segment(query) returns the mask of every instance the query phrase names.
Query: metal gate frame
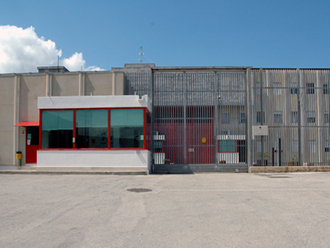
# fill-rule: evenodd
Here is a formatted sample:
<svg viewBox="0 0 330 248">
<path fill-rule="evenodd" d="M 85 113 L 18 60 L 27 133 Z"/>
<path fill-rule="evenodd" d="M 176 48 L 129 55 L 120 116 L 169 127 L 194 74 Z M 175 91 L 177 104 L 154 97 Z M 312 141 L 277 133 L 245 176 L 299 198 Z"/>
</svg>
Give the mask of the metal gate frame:
<svg viewBox="0 0 330 248">
<path fill-rule="evenodd" d="M 159 165 L 153 160 L 153 164 L 154 172 L 160 172 L 160 168 L 166 171 L 174 172 L 211 171 L 233 171 L 242 170 L 247 172 L 252 163 L 251 153 L 252 149 L 249 143 L 252 137 L 251 132 L 252 128 L 251 124 L 251 112 L 252 112 L 250 104 L 251 100 L 250 68 L 245 67 L 223 68 L 164 68 L 159 67 L 155 68 L 151 68 L 151 86 L 152 112 L 153 112 L 151 124 L 153 134 L 155 133 L 156 103 L 157 86 L 155 85 L 157 80 L 156 75 L 163 73 L 174 73 L 184 75 L 195 73 L 195 75 L 203 73 L 209 75 L 214 74 L 213 83 L 213 89 L 211 102 L 213 100 L 213 114 L 212 118 L 214 126 L 213 135 L 214 159 L 213 163 L 193 164 L 187 163 L 187 116 L 187 99 L 188 101 L 187 92 L 187 82 L 183 80 L 184 89 L 183 90 L 184 94 L 183 101 L 183 148 L 183 163 L 175 163 L 168 165 L 163 164 Z M 218 106 L 223 106 L 218 102 L 219 90 L 219 75 L 226 73 L 232 73 L 235 72 L 244 73 L 243 80 L 245 84 L 242 101 L 244 101 L 244 107 L 246 120 L 244 133 L 245 135 L 245 163 L 237 164 L 239 163 L 227 164 L 219 164 L 218 154 L 219 148 L 217 136 L 218 136 L 221 129 L 219 112 L 218 110 Z M 152 158 L 154 158 L 155 151 L 154 140 L 152 141 Z M 229 96 L 233 91 L 228 90 L 227 95 Z M 155 137 L 152 134 L 152 140 Z M 227 106 L 230 110 L 230 105 Z"/>
</svg>

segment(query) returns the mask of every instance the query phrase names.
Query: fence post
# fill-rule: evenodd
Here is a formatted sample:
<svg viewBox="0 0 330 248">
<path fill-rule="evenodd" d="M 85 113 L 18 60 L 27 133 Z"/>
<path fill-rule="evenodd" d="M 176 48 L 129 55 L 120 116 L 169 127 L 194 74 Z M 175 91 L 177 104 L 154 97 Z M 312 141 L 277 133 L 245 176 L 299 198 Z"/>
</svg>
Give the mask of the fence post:
<svg viewBox="0 0 330 248">
<path fill-rule="evenodd" d="M 154 71 L 152 67 L 151 70 L 151 105 L 152 110 L 151 117 L 151 138 L 150 136 L 151 142 L 151 169 L 153 174 L 155 171 L 154 167 L 155 163 L 154 158 L 154 118 L 155 114 L 154 103 L 154 90 L 155 92 L 154 85 Z"/>
<path fill-rule="evenodd" d="M 252 113 L 252 93 L 251 95 L 252 89 L 251 72 L 251 68 L 247 68 L 246 75 L 246 99 L 247 97 L 246 104 L 246 129 L 247 139 L 246 137 L 247 157 L 248 170 L 250 173 L 250 168 L 253 164 L 252 147 L 252 126 L 253 122 Z"/>
<path fill-rule="evenodd" d="M 297 81 L 298 87 L 297 91 L 298 91 L 297 97 L 298 103 L 298 165 L 300 166 L 302 165 L 301 156 L 302 158 L 301 147 L 301 110 L 300 93 L 300 70 L 301 69 L 297 68 Z"/>
</svg>

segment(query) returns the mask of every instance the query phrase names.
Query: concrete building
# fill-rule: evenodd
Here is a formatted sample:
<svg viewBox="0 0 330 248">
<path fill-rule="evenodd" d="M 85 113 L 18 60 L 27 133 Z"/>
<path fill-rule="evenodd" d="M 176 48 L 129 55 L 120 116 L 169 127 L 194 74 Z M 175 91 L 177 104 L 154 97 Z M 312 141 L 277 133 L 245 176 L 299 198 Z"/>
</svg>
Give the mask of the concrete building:
<svg viewBox="0 0 330 248">
<path fill-rule="evenodd" d="M 330 69 L 263 69 L 248 67 L 157 67 L 153 64 L 128 64 L 121 68 L 114 68 L 110 71 L 86 72 L 70 72 L 64 67 L 38 67 L 40 73 L 0 74 L 0 110 L 2 114 L 0 136 L 1 143 L 0 156 L 0 165 L 17 165 L 18 161 L 15 157 L 16 151 L 22 151 L 22 164 L 36 163 L 39 170 L 48 166 L 69 167 L 96 167 L 100 164 L 111 169 L 125 166 L 134 170 L 134 165 L 128 166 L 129 162 L 118 164 L 116 159 L 106 162 L 99 161 L 94 164 L 90 161 L 97 161 L 92 155 L 77 162 L 74 157 L 93 153 L 107 156 L 115 151 L 124 151 L 128 148 L 134 150 L 133 162 L 143 153 L 144 168 L 157 172 L 220 171 L 247 171 L 249 166 L 264 164 L 286 166 L 295 163 L 302 165 L 325 165 L 329 164 L 330 140 L 329 136 L 330 124 L 329 111 Z M 144 116 L 143 133 L 136 131 L 137 141 L 143 139 L 143 147 L 133 147 L 134 140 L 129 141 L 132 147 L 119 147 L 112 142 L 114 131 L 110 123 L 107 127 L 107 146 L 96 152 L 89 147 L 82 150 L 74 145 L 77 141 L 79 125 L 77 120 L 72 120 L 72 131 L 69 135 L 74 144 L 63 153 L 60 147 L 52 149 L 43 147 L 43 124 L 41 119 L 42 111 L 71 109 L 75 119 L 77 110 L 100 109 L 107 110 L 109 123 L 111 119 L 111 109 L 123 109 L 128 108 L 125 104 L 128 95 L 133 102 L 129 108 L 144 108 L 144 113 L 151 113 L 150 121 Z M 47 158 L 62 157 L 57 164 L 51 164 Z M 102 106 L 94 104 L 106 96 Z M 90 138 L 88 142 L 98 143 L 97 138 Z M 253 127 L 258 127 L 267 133 L 260 133 Z"/>
</svg>

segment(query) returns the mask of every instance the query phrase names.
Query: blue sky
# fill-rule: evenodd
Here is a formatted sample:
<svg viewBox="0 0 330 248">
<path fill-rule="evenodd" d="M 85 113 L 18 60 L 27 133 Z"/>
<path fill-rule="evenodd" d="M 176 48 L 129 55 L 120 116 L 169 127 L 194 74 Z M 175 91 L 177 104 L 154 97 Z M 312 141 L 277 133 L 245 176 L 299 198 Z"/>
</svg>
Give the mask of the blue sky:
<svg viewBox="0 0 330 248">
<path fill-rule="evenodd" d="M 139 47 L 143 47 L 145 57 L 142 62 L 152 62 L 159 66 L 236 66 L 271 67 L 330 68 L 330 1 L 289 1 L 266 1 L 245 1 L 241 0 L 225 1 L 184 1 L 180 0 L 172 1 L 67 1 L 51 1 L 31 0 L 27 1 L 3 0 L 0 4 L 0 25 L 11 25 L 24 28 L 33 27 L 37 36 L 53 41 L 62 51 L 62 58 L 68 58 L 75 53 L 82 53 L 86 63 L 85 67 L 96 66 L 107 70 L 113 67 L 122 67 L 126 63 L 138 63 L 139 55 Z"/>
</svg>

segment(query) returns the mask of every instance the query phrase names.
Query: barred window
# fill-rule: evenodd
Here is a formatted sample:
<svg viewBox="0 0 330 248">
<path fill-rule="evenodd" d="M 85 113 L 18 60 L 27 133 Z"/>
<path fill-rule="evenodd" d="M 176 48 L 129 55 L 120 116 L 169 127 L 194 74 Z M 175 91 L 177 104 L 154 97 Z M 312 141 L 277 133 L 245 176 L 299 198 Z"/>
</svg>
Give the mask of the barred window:
<svg viewBox="0 0 330 248">
<path fill-rule="evenodd" d="M 314 83 L 306 83 L 306 94 L 314 94 L 315 92 Z"/>
</svg>

